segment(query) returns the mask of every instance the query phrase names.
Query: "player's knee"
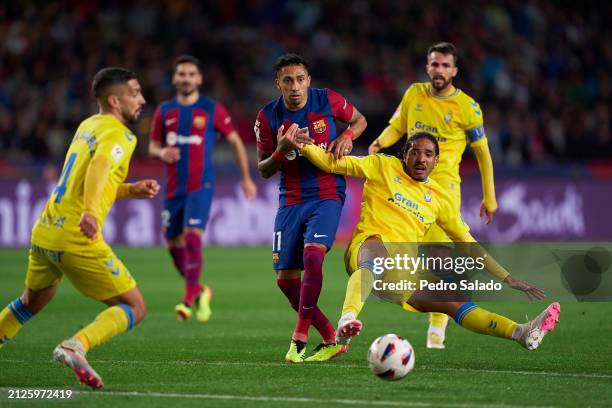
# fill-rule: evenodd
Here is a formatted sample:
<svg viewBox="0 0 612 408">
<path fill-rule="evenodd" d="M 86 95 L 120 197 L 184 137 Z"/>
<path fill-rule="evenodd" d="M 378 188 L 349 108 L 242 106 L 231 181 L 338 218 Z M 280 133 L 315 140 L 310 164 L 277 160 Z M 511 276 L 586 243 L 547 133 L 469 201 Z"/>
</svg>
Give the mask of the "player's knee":
<svg viewBox="0 0 612 408">
<path fill-rule="evenodd" d="M 135 318 L 135 324 L 138 324 L 143 321 L 147 313 L 147 309 L 146 304 L 143 303 L 142 305 L 138 307 L 137 312 Z"/>
<path fill-rule="evenodd" d="M 134 303 L 132 307 L 133 308 L 134 316 L 134 324 L 136 325 L 143 321 L 147 313 L 147 307 L 145 302 L 143 298 L 139 297 Z"/>
<path fill-rule="evenodd" d="M 132 310 L 134 322 L 134 325 L 137 325 L 144 320 L 144 316 L 145 317 L 147 312 L 146 305 L 144 302 L 136 302 L 135 304 L 129 305 Z"/>
<path fill-rule="evenodd" d="M 277 278 L 281 280 L 284 280 L 297 279 L 301 278 L 301 272 L 300 270 L 296 270 L 290 269 L 292 270 L 277 270 Z"/>
<path fill-rule="evenodd" d="M 137 294 L 128 299 L 123 299 L 123 304 L 127 305 L 131 310 L 133 321 L 134 326 L 138 324 L 143 320 L 146 315 L 147 311 L 146 303 L 140 293 Z"/>
<path fill-rule="evenodd" d="M 202 244 L 202 237 L 201 230 L 195 229 L 187 229 L 184 236 L 184 240 L 187 250 L 191 253 L 195 255 L 201 252 Z"/>
<path fill-rule="evenodd" d="M 317 244 L 311 245 L 310 244 L 305 246 L 304 250 L 303 261 L 305 269 L 308 269 L 322 265 L 326 250 L 325 246 Z"/>
<path fill-rule="evenodd" d="M 184 236 L 190 235 L 194 235 L 200 238 L 202 237 L 204 231 L 200 228 L 185 228 Z"/>
<path fill-rule="evenodd" d="M 175 237 L 169 238 L 167 240 L 167 245 L 169 248 L 174 247 L 183 247 L 185 246 L 185 242 L 184 235 L 180 235 Z"/>
</svg>

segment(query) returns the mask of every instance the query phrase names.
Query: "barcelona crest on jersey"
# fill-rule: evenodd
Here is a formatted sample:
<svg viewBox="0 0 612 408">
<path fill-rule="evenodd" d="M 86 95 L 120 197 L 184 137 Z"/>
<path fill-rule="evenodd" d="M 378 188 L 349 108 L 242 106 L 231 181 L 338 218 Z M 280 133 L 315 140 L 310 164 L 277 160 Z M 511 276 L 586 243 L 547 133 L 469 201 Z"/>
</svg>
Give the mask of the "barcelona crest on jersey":
<svg viewBox="0 0 612 408">
<path fill-rule="evenodd" d="M 203 116 L 196 116 L 193 120 L 193 126 L 199 129 L 205 128 L 204 127 L 206 123 L 206 118 Z"/>
<path fill-rule="evenodd" d="M 321 133 L 325 132 L 326 128 L 326 123 L 324 119 L 321 119 L 313 123 L 313 128 L 316 133 Z"/>
</svg>

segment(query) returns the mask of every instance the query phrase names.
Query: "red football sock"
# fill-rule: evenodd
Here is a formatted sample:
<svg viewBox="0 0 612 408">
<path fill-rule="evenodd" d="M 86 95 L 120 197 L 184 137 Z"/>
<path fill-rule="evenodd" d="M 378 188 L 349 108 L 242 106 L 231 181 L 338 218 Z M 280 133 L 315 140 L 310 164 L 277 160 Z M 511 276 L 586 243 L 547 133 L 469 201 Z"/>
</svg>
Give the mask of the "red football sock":
<svg viewBox="0 0 612 408">
<path fill-rule="evenodd" d="M 278 286 L 289 301 L 290 305 L 295 311 L 299 311 L 299 305 L 301 286 L 301 278 L 285 279 L 277 278 L 277 284 Z M 335 342 L 335 329 L 329 320 L 321 310 L 316 306 L 312 320 L 312 324 L 322 336 L 323 342 L 327 344 Z"/>
<path fill-rule="evenodd" d="M 304 248 L 304 277 L 301 288 L 297 323 L 292 338 L 294 340 L 306 343 L 308 338 L 308 330 L 313 318 L 315 310 L 322 286 L 322 266 L 325 253 L 323 249 L 313 246 L 308 246 Z"/>
<path fill-rule="evenodd" d="M 201 243 L 201 236 L 198 234 L 190 232 L 185 234 L 187 260 L 185 270 L 185 291 L 183 301 L 186 305 L 191 306 L 196 297 L 201 293 L 202 287 L 200 284 L 200 277 L 202 270 L 203 261 Z"/>
<path fill-rule="evenodd" d="M 173 262 L 179 274 L 183 277 L 185 276 L 185 271 L 187 259 L 187 252 L 186 247 L 183 246 L 179 247 L 175 246 L 171 246 L 169 249 L 170 254 L 173 260 Z"/>
</svg>

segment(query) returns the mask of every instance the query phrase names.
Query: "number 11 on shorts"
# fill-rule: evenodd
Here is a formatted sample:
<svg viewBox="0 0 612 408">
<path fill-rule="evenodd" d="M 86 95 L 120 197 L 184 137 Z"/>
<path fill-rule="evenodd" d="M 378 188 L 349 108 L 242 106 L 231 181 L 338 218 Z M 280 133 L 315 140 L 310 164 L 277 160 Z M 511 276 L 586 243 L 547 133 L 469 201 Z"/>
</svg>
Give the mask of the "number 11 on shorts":
<svg viewBox="0 0 612 408">
<path fill-rule="evenodd" d="M 281 231 L 275 231 L 277 232 L 273 232 L 273 240 L 272 251 L 275 252 L 280 252 L 281 250 Z"/>
</svg>

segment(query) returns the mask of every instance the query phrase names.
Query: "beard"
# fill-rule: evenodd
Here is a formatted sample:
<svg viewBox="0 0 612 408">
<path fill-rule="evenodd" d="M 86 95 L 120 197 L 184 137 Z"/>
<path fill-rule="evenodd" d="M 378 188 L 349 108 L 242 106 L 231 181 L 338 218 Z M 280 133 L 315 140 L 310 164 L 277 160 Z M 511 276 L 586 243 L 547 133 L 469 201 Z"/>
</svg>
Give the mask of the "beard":
<svg viewBox="0 0 612 408">
<path fill-rule="evenodd" d="M 430 82 L 431 82 L 431 86 L 437 91 L 441 91 L 447 87 L 452 83 L 452 79 L 450 79 L 446 80 L 444 77 L 440 76 L 435 76 L 437 77 L 432 78 Z M 436 85 L 436 80 L 440 80 L 441 78 L 442 82 L 440 85 Z"/>
<path fill-rule="evenodd" d="M 178 94 L 179 92 L 182 96 L 187 97 L 191 95 L 195 92 L 196 92 L 198 88 L 197 86 L 186 85 L 182 85 L 178 87 Z"/>
<path fill-rule="evenodd" d="M 125 123 L 129 124 L 133 124 L 137 122 L 141 109 L 137 109 L 137 110 L 131 113 L 123 110 L 122 115 Z"/>
</svg>

